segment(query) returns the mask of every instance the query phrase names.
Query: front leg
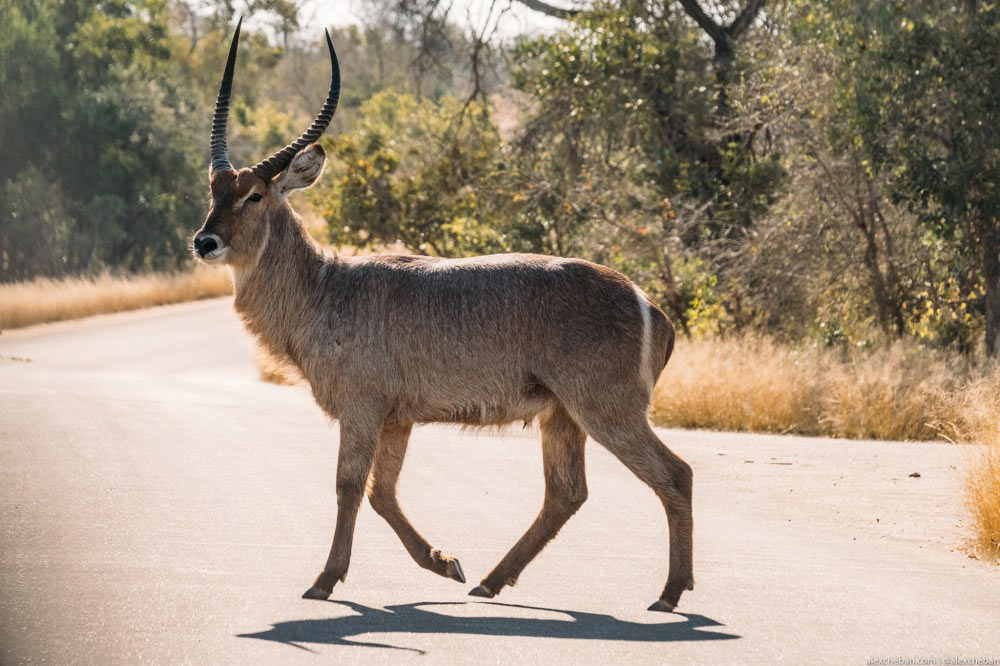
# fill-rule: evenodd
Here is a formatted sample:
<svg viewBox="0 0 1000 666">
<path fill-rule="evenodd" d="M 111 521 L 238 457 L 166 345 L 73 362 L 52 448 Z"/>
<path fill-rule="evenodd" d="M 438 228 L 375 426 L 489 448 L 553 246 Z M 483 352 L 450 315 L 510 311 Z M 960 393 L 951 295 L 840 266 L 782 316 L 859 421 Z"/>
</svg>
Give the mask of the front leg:
<svg viewBox="0 0 1000 666">
<path fill-rule="evenodd" d="M 323 571 L 316 579 L 313 585 L 302 597 L 310 599 L 327 599 L 338 581 L 344 582 L 349 566 L 355 523 L 375 454 L 381 424 L 376 419 L 357 419 L 344 417 L 341 421 L 341 433 L 336 485 L 338 510 L 335 533 L 330 553 Z"/>
</svg>

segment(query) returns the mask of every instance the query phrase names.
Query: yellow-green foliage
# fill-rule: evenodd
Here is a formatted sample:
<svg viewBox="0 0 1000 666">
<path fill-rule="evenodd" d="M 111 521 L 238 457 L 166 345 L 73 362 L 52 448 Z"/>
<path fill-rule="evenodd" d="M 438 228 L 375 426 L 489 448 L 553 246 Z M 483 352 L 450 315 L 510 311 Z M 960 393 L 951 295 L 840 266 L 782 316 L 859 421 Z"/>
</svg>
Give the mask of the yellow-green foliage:
<svg viewBox="0 0 1000 666">
<path fill-rule="evenodd" d="M 483 207 L 481 186 L 488 178 L 500 151 L 500 137 L 484 106 L 478 102 L 465 105 L 448 96 L 434 101 L 391 91 L 378 92 L 362 105 L 361 118 L 351 133 L 326 140 L 331 147 L 330 169 L 334 175 L 314 191 L 313 200 L 321 207 L 329 223 L 328 240 L 334 244 L 367 247 L 400 243 L 414 252 L 444 256 L 459 256 L 507 250 L 491 208 Z"/>
</svg>

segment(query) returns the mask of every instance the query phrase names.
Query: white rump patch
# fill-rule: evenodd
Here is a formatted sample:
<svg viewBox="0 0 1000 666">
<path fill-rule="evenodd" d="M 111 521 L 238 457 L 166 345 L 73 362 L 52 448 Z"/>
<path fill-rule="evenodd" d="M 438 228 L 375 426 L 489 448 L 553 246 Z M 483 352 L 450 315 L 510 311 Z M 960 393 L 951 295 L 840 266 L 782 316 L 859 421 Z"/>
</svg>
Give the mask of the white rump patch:
<svg viewBox="0 0 1000 666">
<path fill-rule="evenodd" d="M 643 323 L 643 328 L 641 350 L 639 361 L 639 365 L 640 375 L 651 393 L 655 384 L 655 376 L 652 367 L 650 355 L 651 353 L 652 334 L 651 327 L 651 316 L 648 298 L 640 287 L 633 285 L 634 290 L 636 294 Z"/>
</svg>

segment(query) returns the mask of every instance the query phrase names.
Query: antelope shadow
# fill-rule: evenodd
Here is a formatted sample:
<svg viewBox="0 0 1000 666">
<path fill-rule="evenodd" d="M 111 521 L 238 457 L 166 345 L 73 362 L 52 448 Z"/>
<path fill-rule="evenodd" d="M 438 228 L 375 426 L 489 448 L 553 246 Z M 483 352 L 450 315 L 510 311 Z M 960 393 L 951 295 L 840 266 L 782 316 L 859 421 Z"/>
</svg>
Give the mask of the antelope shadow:
<svg viewBox="0 0 1000 666">
<path fill-rule="evenodd" d="M 241 637 L 277 642 L 306 650 L 305 644 L 319 644 L 404 650 L 424 655 L 423 650 L 375 642 L 351 639 L 366 634 L 439 634 L 528 637 L 648 642 L 727 640 L 738 639 L 738 635 L 708 629 L 725 625 L 698 614 L 678 613 L 685 620 L 649 624 L 620 620 L 610 615 L 491 602 L 479 602 L 475 605 L 549 612 L 564 615 L 569 619 L 482 616 L 478 617 L 457 617 L 426 610 L 432 606 L 467 606 L 467 602 L 423 602 L 374 608 L 348 601 L 330 601 L 353 610 L 357 614 L 327 619 L 311 619 L 280 622 L 265 631 L 237 635 Z"/>
</svg>

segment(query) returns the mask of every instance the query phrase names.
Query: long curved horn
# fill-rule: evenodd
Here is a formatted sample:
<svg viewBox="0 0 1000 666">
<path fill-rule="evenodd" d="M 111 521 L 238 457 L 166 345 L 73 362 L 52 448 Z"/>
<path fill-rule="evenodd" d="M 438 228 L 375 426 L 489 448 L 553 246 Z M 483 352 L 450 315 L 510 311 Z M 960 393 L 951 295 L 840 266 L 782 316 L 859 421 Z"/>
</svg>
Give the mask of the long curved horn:
<svg viewBox="0 0 1000 666">
<path fill-rule="evenodd" d="M 325 31 L 331 62 L 332 71 L 331 84 L 327 98 L 322 108 L 310 127 L 295 141 L 266 159 L 252 167 L 253 172 L 266 181 L 271 179 L 286 168 L 296 154 L 308 145 L 318 140 L 330 123 L 337 107 L 340 91 L 340 71 L 338 58 L 328 31 Z"/>
<path fill-rule="evenodd" d="M 235 30 L 222 80 L 220 84 L 213 120 L 211 136 L 211 171 L 234 170 L 227 153 L 227 130 L 229 106 L 233 77 L 242 20 L 241 16 Z"/>
</svg>

